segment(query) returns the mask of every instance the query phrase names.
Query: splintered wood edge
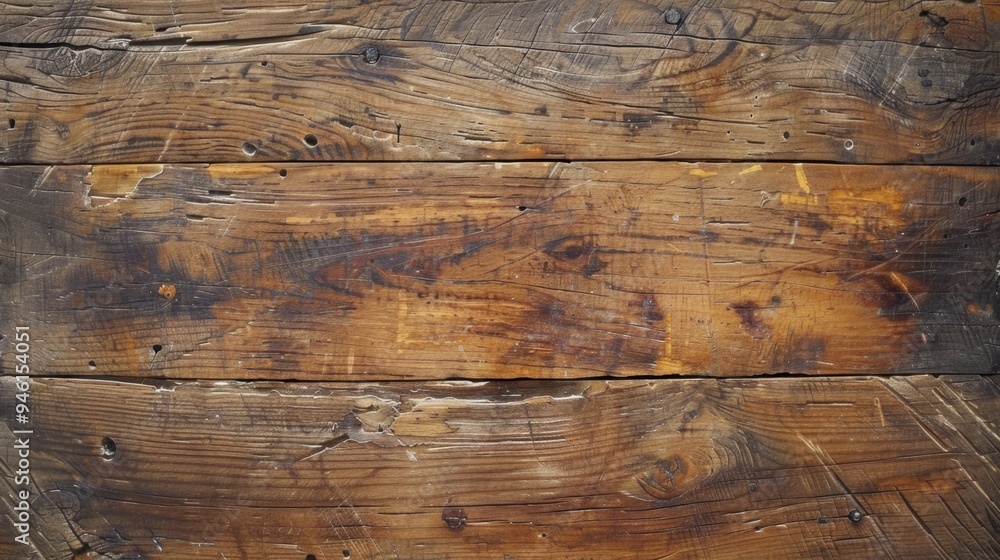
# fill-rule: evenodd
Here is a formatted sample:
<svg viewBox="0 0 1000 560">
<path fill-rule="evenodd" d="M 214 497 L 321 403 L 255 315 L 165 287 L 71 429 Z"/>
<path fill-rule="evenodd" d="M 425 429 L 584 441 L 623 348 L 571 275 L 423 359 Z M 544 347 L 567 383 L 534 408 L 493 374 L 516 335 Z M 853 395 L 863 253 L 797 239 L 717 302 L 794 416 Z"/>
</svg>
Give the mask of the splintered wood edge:
<svg viewBox="0 0 1000 560">
<path fill-rule="evenodd" d="M 550 558 L 580 554 L 737 557 L 752 549 L 759 557 L 882 556 L 908 558 L 932 554 L 955 558 L 996 556 L 1000 494 L 996 474 L 1000 388 L 992 377 L 885 377 L 514 382 L 320 383 L 65 380 L 37 378 L 30 381 L 31 436 L 20 435 L 12 407 L 4 407 L 0 459 L 7 473 L 18 470 L 17 445 L 30 446 L 30 486 L 3 476 L 5 508 L 18 506 L 18 491 L 29 492 L 31 546 L 17 545 L 13 524 L 0 526 L 0 555 L 51 559 L 86 554 L 134 557 L 295 559 L 412 557 L 467 558 L 487 550 L 523 558 Z M 20 389 L 11 376 L 0 379 L 0 400 L 12 403 Z"/>
</svg>

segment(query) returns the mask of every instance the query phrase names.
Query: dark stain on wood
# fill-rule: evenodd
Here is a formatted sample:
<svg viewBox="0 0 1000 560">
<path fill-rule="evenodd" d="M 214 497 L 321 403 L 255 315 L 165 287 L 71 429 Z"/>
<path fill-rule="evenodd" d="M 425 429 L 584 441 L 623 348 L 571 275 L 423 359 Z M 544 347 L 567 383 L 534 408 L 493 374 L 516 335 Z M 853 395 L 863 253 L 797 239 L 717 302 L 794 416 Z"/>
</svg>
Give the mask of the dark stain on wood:
<svg viewBox="0 0 1000 560">
<path fill-rule="evenodd" d="M 148 371 L 147 348 L 177 337 L 167 333 L 179 325 L 199 325 L 200 337 L 189 339 L 154 361 L 154 371 L 211 375 L 197 363 L 234 363 L 309 376 L 348 376 L 364 371 L 391 371 L 416 350 L 450 355 L 447 372 L 489 376 L 521 375 L 529 367 L 624 375 L 671 371 L 721 374 L 735 368 L 763 371 L 928 371 L 956 367 L 963 371 L 992 371 L 997 363 L 998 204 L 991 170 L 946 170 L 938 188 L 922 188 L 917 169 L 802 167 L 812 193 L 801 193 L 796 172 L 779 164 L 746 174 L 742 165 L 624 164 L 557 165 L 531 164 L 450 167 L 447 173 L 409 164 L 345 172 L 334 187 L 315 167 L 297 167 L 283 177 L 272 167 L 200 166 L 13 168 L 5 170 L 5 233 L 21 251 L 4 253 L 5 295 L 28 317 L 45 317 L 38 299 L 15 296 L 36 278 L 73 278 L 66 290 L 44 296 L 48 310 L 72 314 L 74 323 L 135 340 L 134 367 L 118 359 L 97 358 L 110 346 L 53 326 L 81 350 L 78 365 L 49 363 L 45 367 L 84 371 L 89 360 L 101 362 L 100 374 Z M 791 317 L 805 313 L 816 320 L 789 331 Z M 699 198 L 736 180 L 725 197 Z M 966 349 L 958 359 L 938 350 L 958 344 Z M 466 186 L 469 173 L 480 173 L 478 182 L 506 187 Z M 860 324 L 880 333 L 877 351 Z M 746 280 L 769 277 L 767 291 Z M 767 188 L 772 199 L 761 207 L 759 192 Z M 327 357 L 302 360 L 311 348 Z M 164 297 L 163 285 L 174 286 L 174 297 Z M 358 198 L 358 186 L 377 194 Z"/>
<path fill-rule="evenodd" d="M 729 308 L 739 317 L 742 328 L 748 333 L 757 338 L 765 338 L 770 334 L 770 330 L 763 321 L 763 319 L 757 315 L 758 307 L 754 301 L 744 301 L 730 304 Z"/>
</svg>

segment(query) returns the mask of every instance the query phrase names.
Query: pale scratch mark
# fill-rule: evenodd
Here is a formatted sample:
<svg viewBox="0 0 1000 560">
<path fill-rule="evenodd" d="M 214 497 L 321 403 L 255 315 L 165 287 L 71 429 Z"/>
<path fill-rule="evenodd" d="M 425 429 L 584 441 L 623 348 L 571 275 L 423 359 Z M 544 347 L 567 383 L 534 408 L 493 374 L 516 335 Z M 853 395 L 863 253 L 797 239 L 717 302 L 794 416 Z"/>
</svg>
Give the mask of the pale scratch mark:
<svg viewBox="0 0 1000 560">
<path fill-rule="evenodd" d="M 881 425 L 882 427 L 886 427 L 886 422 L 880 400 L 877 396 L 873 401 L 880 419 Z"/>
<path fill-rule="evenodd" d="M 903 290 L 917 309 L 917 311 L 920 311 L 920 307 L 915 298 L 913 297 L 905 284 L 898 276 L 894 271 L 888 274 Z"/>
<path fill-rule="evenodd" d="M 900 70 L 896 77 L 892 86 L 887 89 L 878 106 L 881 107 L 888 98 L 899 83 L 904 73 L 907 69 L 910 61 L 919 47 L 913 46 L 911 48 L 911 52 L 902 65 L 900 65 Z"/>
<path fill-rule="evenodd" d="M 40 189 L 40 188 L 48 179 L 53 170 L 53 166 L 48 166 L 39 176 L 32 188 L 30 196 L 35 196 Z"/>
<path fill-rule="evenodd" d="M 896 399 L 907 411 L 911 418 L 932 442 L 942 451 L 947 453 L 952 451 L 952 447 L 945 444 L 940 437 L 935 434 L 922 418 L 921 414 L 900 392 L 890 385 L 890 381 L 882 378 L 876 378 L 890 394 L 892 394 Z"/>
<path fill-rule="evenodd" d="M 970 406 L 966 399 L 956 392 L 948 383 L 944 383 L 943 387 L 949 391 L 953 396 L 956 403 L 964 409 L 966 413 L 955 410 L 955 413 L 964 419 L 970 417 L 976 422 L 989 438 L 996 442 L 1000 442 L 1000 434 L 997 433 L 996 428 L 987 423 L 977 410 Z M 972 445 L 970 440 L 969 444 Z"/>
<path fill-rule="evenodd" d="M 794 245 L 796 240 L 797 230 L 799 225 L 799 221 L 800 220 L 796 219 L 793 224 L 793 228 L 790 241 L 789 243 L 790 245 Z"/>
<path fill-rule="evenodd" d="M 347 359 L 347 374 L 352 376 L 354 367 L 355 359 L 355 351 L 352 345 L 349 351 Z"/>
<path fill-rule="evenodd" d="M 547 180 L 551 179 L 556 178 L 561 174 L 561 168 L 567 165 L 563 162 L 554 162 L 550 167 L 549 172 L 545 175 Z"/>
<path fill-rule="evenodd" d="M 582 25 L 589 24 L 593 24 L 597 22 L 598 18 L 589 18 L 589 19 L 581 21 L 575 24 L 570 28 L 570 32 L 576 34 L 581 32 L 577 28 Z M 593 29 L 594 25 L 591 25 L 589 29 L 585 33 Z"/>
<path fill-rule="evenodd" d="M 820 446 L 804 437 L 800 432 L 795 432 L 799 439 L 811 450 L 818 460 L 820 464 L 827 472 L 833 480 L 841 489 L 844 493 L 853 497 L 853 494 L 837 473 L 832 469 L 831 464 L 837 463 L 825 453 Z"/>
<path fill-rule="evenodd" d="M 760 164 L 754 164 L 754 165 L 739 172 L 739 175 L 743 175 L 755 172 L 762 171 L 762 168 Z"/>
<path fill-rule="evenodd" d="M 319 447 L 320 449 L 297 460 L 296 463 L 304 461 L 320 455 L 335 448 L 349 439 L 349 437 L 345 434 L 341 434 L 315 447 Z"/>
<path fill-rule="evenodd" d="M 546 204 L 554 201 L 575 190 L 580 187 L 590 184 L 593 181 L 590 179 L 585 180 L 585 181 L 571 185 L 559 191 L 544 201 L 543 204 Z"/>
<path fill-rule="evenodd" d="M 230 216 L 230 217 L 224 230 L 221 235 L 221 237 L 225 237 L 228 233 L 235 217 L 236 216 Z"/>
</svg>

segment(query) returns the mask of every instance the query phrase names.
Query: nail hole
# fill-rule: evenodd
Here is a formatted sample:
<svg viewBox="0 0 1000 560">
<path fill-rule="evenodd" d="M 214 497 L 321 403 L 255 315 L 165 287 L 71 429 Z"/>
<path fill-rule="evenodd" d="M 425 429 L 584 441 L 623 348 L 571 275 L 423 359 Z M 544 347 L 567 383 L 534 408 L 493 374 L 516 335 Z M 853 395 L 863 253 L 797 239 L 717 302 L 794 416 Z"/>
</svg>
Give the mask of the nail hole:
<svg viewBox="0 0 1000 560">
<path fill-rule="evenodd" d="M 545 533 L 541 533 L 541 538 L 547 538 L 547 534 Z"/>
<path fill-rule="evenodd" d="M 845 149 L 849 151 L 853 149 L 854 145 L 854 144 L 853 140 L 849 139 L 845 140 L 844 145 Z"/>
<path fill-rule="evenodd" d="M 316 136 L 311 134 L 307 134 L 304 138 L 304 142 L 308 147 L 312 148 L 318 146 L 318 140 Z"/>
<path fill-rule="evenodd" d="M 727 135 L 731 135 L 731 131 L 729 130 L 727 130 L 726 133 Z"/>
<path fill-rule="evenodd" d="M 969 244 L 968 243 L 964 243 L 966 244 L 963 244 L 963 249 L 967 249 L 969 248 Z"/>
<path fill-rule="evenodd" d="M 279 176 L 284 177 L 288 176 L 287 175 L 287 170 L 285 169 L 280 169 L 279 172 Z"/>
<path fill-rule="evenodd" d="M 782 135 L 783 139 L 787 140 L 790 138 L 790 134 L 788 131 L 784 131 Z"/>
<path fill-rule="evenodd" d="M 977 140 L 973 139 L 969 141 L 971 146 L 975 146 L 976 145 L 976 141 Z M 13 120 L 11 120 L 11 128 L 13 128 Z"/>
<path fill-rule="evenodd" d="M 249 142 L 245 142 L 242 147 L 243 152 L 248 156 L 252 156 L 256 154 L 258 148 L 254 144 Z"/>
<path fill-rule="evenodd" d="M 963 196 L 958 199 L 958 204 L 960 207 L 964 207 L 967 203 L 968 202 L 967 198 Z"/>
<path fill-rule="evenodd" d="M 849 520 L 853 523 L 858 523 L 863 519 L 863 515 L 860 511 L 855 509 L 849 511 L 848 516 Z"/>
<path fill-rule="evenodd" d="M 97 366 L 96 362 L 94 360 L 90 360 L 88 363 L 88 366 L 90 370 L 95 370 Z"/>
<path fill-rule="evenodd" d="M 14 129 L 16 125 L 16 120 L 12 118 L 10 118 L 8 122 L 9 127 L 10 129 Z"/>
<path fill-rule="evenodd" d="M 261 61 L 260 64 L 262 67 L 266 67 L 268 64 L 268 62 L 266 61 Z"/>
<path fill-rule="evenodd" d="M 116 443 L 112 438 L 108 437 L 104 437 L 102 440 L 102 455 L 104 459 L 109 461 L 114 459 L 116 455 L 117 451 L 117 447 Z"/>
<path fill-rule="evenodd" d="M 758 491 L 758 485 L 754 483 L 750 483 L 748 486 L 748 490 L 752 493 L 754 493 Z"/>
<path fill-rule="evenodd" d="M 527 210 L 527 207 L 522 205 L 521 206 L 517 206 L 517 209 L 522 212 Z"/>
<path fill-rule="evenodd" d="M 155 354 L 159 353 L 163 349 L 162 345 L 158 344 L 155 344 L 152 346 L 152 350 Z"/>
<path fill-rule="evenodd" d="M 346 549 L 345 549 L 342 551 L 344 559 L 345 558 L 350 558 L 350 551 Z"/>
<path fill-rule="evenodd" d="M 754 114 L 752 113 L 750 113 L 749 116 L 750 119 L 753 119 L 754 118 Z"/>
<path fill-rule="evenodd" d="M 311 554 L 307 554 L 305 558 L 305 560 L 317 560 L 317 558 L 315 555 Z"/>
</svg>

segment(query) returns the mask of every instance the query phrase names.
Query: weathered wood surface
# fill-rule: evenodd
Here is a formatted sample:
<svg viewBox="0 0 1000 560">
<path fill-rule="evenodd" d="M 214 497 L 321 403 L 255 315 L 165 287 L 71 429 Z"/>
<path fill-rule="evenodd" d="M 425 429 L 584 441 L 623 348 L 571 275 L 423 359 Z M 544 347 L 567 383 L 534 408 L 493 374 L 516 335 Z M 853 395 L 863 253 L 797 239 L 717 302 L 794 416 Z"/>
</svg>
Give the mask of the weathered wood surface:
<svg viewBox="0 0 1000 560">
<path fill-rule="evenodd" d="M 155 385 L 105 381 L 34 379 L 31 390 L 32 555 L 24 558 L 270 558 L 622 558 L 983 558 L 1000 556 L 1000 476 L 997 471 L 1000 388 L 995 377 L 912 377 L 879 378 L 548 382 L 347 384 L 169 382 Z M 15 470 L 14 436 L 2 430 L 0 452 L 5 471 Z M 0 529 L 0 555 L 22 554 L 6 522 Z M 2 500 L 9 511 L 15 484 L 4 475 Z M 14 383 L 6 376 L 0 396 L 5 403 L 14 400 Z"/>
<path fill-rule="evenodd" d="M 0 334 L 26 324 L 43 340 L 32 359 L 43 375 L 107 375 L 211 378 L 330 379 L 569 377 L 604 375 L 908 372 L 995 372 L 1000 366 L 1000 169 L 768 164 L 627 163 L 558 164 L 191 165 L 16 167 L 1 169 L 0 298 L 9 304 L 0 321 Z M 4 371 L 13 371 L 14 353 L 2 355 Z"/>
<path fill-rule="evenodd" d="M 665 5 L 555 1 L 514 3 L 405 2 L 353 8 L 304 4 L 228 9 L 210 2 L 155 2 L 69 3 L 58 7 L 5 5 L 0 30 L 0 123 L 0 163 L 196 162 L 317 160 L 686 159 L 829 161 L 861 163 L 921 162 L 975 164 L 1000 164 L 1000 53 L 996 48 L 1000 7 L 954 3 L 852 2 L 780 4 L 764 10 L 757 5 L 679 6 L 683 17 L 679 26 L 666 23 Z"/>
<path fill-rule="evenodd" d="M 0 4 L 0 375 L 0 558 L 59 559 L 671 558 L 1000 558 L 1000 377 L 841 374 L 1000 373 L 1000 165 L 1000 93 L 1000 2 L 871 1 L 675 2 L 242 0 L 11 0 Z M 30 546 L 17 543 L 17 516 L 30 515 Z M 31 373 L 29 397 L 15 384 L 14 373 Z M 785 372 L 807 376 L 742 378 Z"/>
<path fill-rule="evenodd" d="M 460 2 L 418 0 L 392 0 L 375 3 L 338 0 L 244 0 L 237 3 L 214 0 L 115 0 L 62 2 L 50 0 L 7 0 L 0 8 L 0 35 L 5 43 L 90 45 L 105 46 L 123 42 L 181 42 L 191 44 L 288 38 L 334 27 L 351 27 L 359 37 L 374 39 L 432 35 L 437 40 L 463 44 L 509 46 L 577 44 L 589 41 L 588 33 L 606 42 L 649 41 L 644 35 L 662 35 L 665 29 L 678 37 L 707 37 L 771 43 L 794 39 L 866 41 L 890 41 L 969 50 L 996 50 L 1000 34 L 1000 4 L 995 0 L 980 2 L 908 2 L 903 0 L 816 2 L 776 0 L 764 6 L 738 0 L 722 0 L 708 3 L 692 0 L 602 3 L 585 0 L 490 1 Z M 665 27 L 665 15 L 671 8 L 679 11 L 683 25 Z"/>
</svg>

